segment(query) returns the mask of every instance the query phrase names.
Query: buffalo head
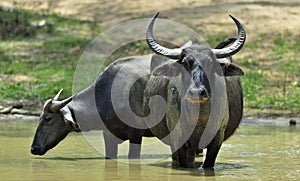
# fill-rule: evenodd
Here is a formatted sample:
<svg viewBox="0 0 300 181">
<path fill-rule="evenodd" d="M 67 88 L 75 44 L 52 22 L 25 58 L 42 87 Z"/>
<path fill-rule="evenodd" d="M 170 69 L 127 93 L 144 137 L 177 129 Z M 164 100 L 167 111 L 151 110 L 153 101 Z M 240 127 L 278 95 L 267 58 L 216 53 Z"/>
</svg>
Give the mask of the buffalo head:
<svg viewBox="0 0 300 181">
<path fill-rule="evenodd" d="M 58 99 L 60 94 L 62 90 L 60 90 L 57 95 L 53 98 L 46 101 L 44 105 L 43 110 L 40 116 L 39 124 L 35 134 L 33 142 L 31 148 L 31 153 L 35 155 L 42 155 L 46 153 L 50 149 L 54 147 L 62 140 L 66 137 L 69 132 L 74 131 L 79 131 L 77 123 L 73 120 L 71 110 L 66 106 L 71 100 L 72 102 L 72 97 L 59 101 Z"/>
<path fill-rule="evenodd" d="M 219 49 L 212 49 L 208 46 L 194 43 L 191 43 L 180 48 L 171 49 L 161 46 L 155 39 L 153 33 L 153 25 L 158 13 L 157 13 L 152 19 L 148 27 L 147 34 L 147 42 L 151 49 L 156 53 L 172 59 L 174 59 L 160 64 L 156 63 L 157 67 L 151 67 L 152 75 L 157 76 L 176 76 L 182 73 L 182 71 L 188 72 L 182 76 L 182 83 L 185 88 L 185 98 L 188 102 L 201 104 L 207 102 L 211 96 L 211 92 L 209 84 L 209 81 L 212 74 L 216 74 L 220 76 L 229 76 L 244 75 L 243 71 L 237 65 L 233 64 L 230 60 L 226 59 L 235 54 L 243 47 L 246 37 L 246 33 L 242 25 L 237 19 L 230 15 L 238 28 L 238 36 L 230 47 L 220 48 L 224 45 L 220 45 Z"/>
</svg>

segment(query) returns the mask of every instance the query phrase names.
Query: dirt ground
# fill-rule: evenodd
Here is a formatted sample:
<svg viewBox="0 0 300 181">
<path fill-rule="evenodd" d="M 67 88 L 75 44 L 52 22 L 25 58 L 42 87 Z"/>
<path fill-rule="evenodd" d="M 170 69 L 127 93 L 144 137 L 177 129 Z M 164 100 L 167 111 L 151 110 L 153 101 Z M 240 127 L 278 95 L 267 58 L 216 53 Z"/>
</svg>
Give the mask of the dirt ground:
<svg viewBox="0 0 300 181">
<path fill-rule="evenodd" d="M 155 12 L 160 11 L 160 18 L 164 18 L 176 21 L 184 24 L 193 28 L 198 32 L 208 32 L 212 34 L 218 32 L 222 32 L 234 36 L 236 32 L 234 28 L 232 28 L 233 24 L 227 14 L 231 14 L 238 18 L 243 24 L 247 31 L 248 40 L 255 41 L 263 41 L 255 35 L 265 33 L 272 34 L 289 32 L 288 33 L 294 35 L 299 35 L 300 29 L 300 0 L 274 0 L 270 1 L 254 0 L 203 0 L 199 1 L 195 0 L 156 0 L 152 1 L 146 0 L 133 0 L 129 1 L 123 0 L 89 0 L 85 1 L 75 0 L 47 0 L 17 0 L 13 1 L 9 0 L 1 0 L 0 6 L 9 7 L 19 7 L 34 11 L 54 12 L 63 15 L 83 19 L 93 20 L 99 22 L 102 27 L 106 29 L 123 22 L 140 18 L 150 18 Z M 267 111 L 261 112 L 257 110 L 245 110 L 245 115 L 249 117 L 253 116 L 270 117 L 284 117 L 285 120 L 293 119 L 299 117 L 300 115 L 296 115 L 283 111 Z M 237 59 L 241 58 L 248 52 L 245 52 L 241 55 L 237 55 Z"/>
<path fill-rule="evenodd" d="M 227 14 L 231 14 L 237 17 L 243 24 L 247 30 L 248 38 L 253 38 L 252 34 L 288 31 L 298 35 L 300 28 L 300 0 L 274 0 L 270 1 L 256 0 L 202 0 L 198 1 L 194 0 L 156 0 L 152 1 L 146 0 L 113 0 L 89 0 L 85 1 L 75 0 L 61 0 L 57 1 L 51 0 L 17 0 L 13 1 L 9 0 L 1 0 L 0 5 L 7 7 L 19 7 L 35 11 L 41 11 L 54 12 L 63 15 L 75 17 L 81 19 L 87 19 L 99 22 L 105 29 L 122 22 L 139 18 L 149 18 L 157 11 L 161 12 L 160 17 L 174 20 L 192 27 L 204 31 L 220 32 L 220 27 L 225 31 L 223 26 L 218 25 L 221 24 L 232 26 L 232 23 Z"/>
</svg>

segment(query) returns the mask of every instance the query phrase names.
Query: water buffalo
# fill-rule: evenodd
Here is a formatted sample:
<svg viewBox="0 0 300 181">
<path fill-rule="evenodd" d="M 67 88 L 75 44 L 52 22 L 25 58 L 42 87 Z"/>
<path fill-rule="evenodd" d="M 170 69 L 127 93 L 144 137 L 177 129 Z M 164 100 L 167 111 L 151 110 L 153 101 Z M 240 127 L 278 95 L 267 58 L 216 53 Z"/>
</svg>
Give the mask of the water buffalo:
<svg viewBox="0 0 300 181">
<path fill-rule="evenodd" d="M 95 82 L 80 92 L 70 97 L 63 100 L 58 101 L 61 91 L 53 98 L 46 101 L 43 108 L 38 125 L 31 148 L 31 153 L 37 155 L 43 155 L 50 149 L 54 147 L 72 131 L 77 131 L 104 130 L 103 135 L 104 135 L 106 158 L 117 158 L 117 148 L 120 143 L 126 140 L 130 141 L 129 153 L 128 158 L 139 158 L 140 154 L 140 145 L 142 140 L 142 136 L 153 136 L 149 129 L 137 129 L 129 126 L 119 119 L 118 115 L 116 115 L 115 109 L 123 109 L 119 106 L 113 106 L 111 94 L 112 85 L 115 77 L 118 73 L 119 77 L 124 77 L 120 84 L 125 84 L 128 76 L 135 76 L 139 78 L 130 90 L 130 102 L 131 108 L 137 115 L 141 115 L 143 98 L 143 91 L 146 85 L 148 77 L 141 77 L 137 72 L 151 69 L 150 68 L 150 63 L 152 55 L 147 55 L 143 56 L 128 57 L 117 60 L 108 66 L 99 76 Z M 123 66 L 130 66 L 127 72 L 119 71 Z M 120 87 L 119 91 L 122 92 L 122 85 L 119 85 Z M 121 75 L 125 73 L 127 75 Z"/>
<path fill-rule="evenodd" d="M 243 47 L 246 37 L 246 33 L 240 22 L 232 16 L 230 16 L 233 20 L 238 28 L 238 37 L 234 43 L 228 47 L 220 49 L 212 49 L 205 45 L 193 43 L 189 46 L 184 48 L 169 49 L 159 44 L 155 39 L 153 33 L 153 26 L 158 13 L 152 19 L 148 27 L 147 34 L 147 40 L 148 44 L 155 53 L 169 58 L 169 60 L 152 62 L 151 69 L 151 74 L 144 93 L 144 104 L 145 114 L 150 113 L 148 105 L 151 101 L 151 97 L 158 95 L 162 96 L 167 102 L 167 112 L 164 118 L 155 126 L 150 128 L 153 134 L 171 147 L 173 160 L 180 167 L 192 168 L 195 167 L 195 153 L 206 146 L 207 150 L 206 158 L 203 164 L 203 168 L 209 168 L 214 167 L 216 158 L 223 141 L 232 135 L 238 126 L 242 117 L 243 105 L 242 88 L 238 77 L 244 74 L 241 69 L 226 58 L 237 53 Z M 161 109 L 158 104 L 156 109 Z M 224 80 L 224 86 L 220 85 Z M 217 122 L 211 117 L 219 120 Z M 217 97 L 224 94 L 225 96 Z"/>
<path fill-rule="evenodd" d="M 106 158 L 117 158 L 117 153 L 118 145 L 128 139 L 130 143 L 128 158 L 139 158 L 140 155 L 142 136 L 150 137 L 154 136 L 150 130 L 137 128 L 132 127 L 120 120 L 120 116 L 116 114 L 116 108 L 122 111 L 122 104 L 117 105 L 113 105 L 111 92 L 116 75 L 124 78 L 119 81 L 118 90 L 122 90 L 123 86 L 130 83 L 127 77 L 136 77 L 137 80 L 130 89 L 129 100 L 131 110 L 138 116 L 144 116 L 143 107 L 143 95 L 150 73 L 150 65 L 156 62 L 161 62 L 167 60 L 165 57 L 154 55 L 147 55 L 143 56 L 137 56 L 122 58 L 115 61 L 106 68 L 98 77 L 95 82 L 80 92 L 70 97 L 63 100 L 59 100 L 60 92 L 53 98 L 46 101 L 43 108 L 31 148 L 31 153 L 37 155 L 42 155 L 57 145 L 61 141 L 71 132 L 75 132 L 95 130 L 104 130 L 103 134 L 105 143 L 105 154 Z M 221 48 L 233 42 L 232 38 L 220 43 L 216 48 Z M 125 67 L 127 71 L 119 71 Z M 139 121 L 137 124 L 145 124 Z M 142 71 L 144 76 L 140 77 Z"/>
<path fill-rule="evenodd" d="M 150 73 L 150 66 L 151 62 L 163 61 L 166 58 L 155 55 L 147 55 L 143 56 L 129 57 L 120 59 L 109 65 L 105 71 L 99 75 L 98 79 L 88 87 L 82 91 L 70 97 L 63 100 L 58 101 L 61 91 L 53 98 L 46 101 L 43 107 L 39 122 L 31 148 L 31 153 L 37 155 L 43 155 L 50 149 L 54 147 L 71 132 L 76 132 L 100 129 L 110 131 L 104 131 L 104 135 L 106 158 L 116 158 L 118 145 L 125 140 L 130 140 L 129 158 L 139 158 L 140 154 L 140 144 L 142 140 L 142 136 L 153 136 L 149 129 L 136 129 L 128 126 L 119 119 L 114 110 L 111 100 L 111 90 L 112 82 L 115 76 L 123 66 L 127 66 L 129 70 L 121 73 L 127 73 L 124 76 L 123 83 L 128 83 L 127 76 L 135 76 L 139 78 L 138 72 L 142 71 L 147 73 L 147 75 L 139 79 L 134 85 L 131 90 L 131 94 L 130 98 L 132 107 L 137 115 L 142 115 L 141 110 L 143 102 L 143 92 L 147 83 Z M 220 43 L 217 47 L 220 48 L 227 45 L 232 42 L 231 38 Z M 92 102 L 96 101 L 97 108 L 92 107 L 91 101 Z M 83 126 L 79 124 L 83 122 Z M 104 122 L 104 126 L 100 124 Z"/>
</svg>

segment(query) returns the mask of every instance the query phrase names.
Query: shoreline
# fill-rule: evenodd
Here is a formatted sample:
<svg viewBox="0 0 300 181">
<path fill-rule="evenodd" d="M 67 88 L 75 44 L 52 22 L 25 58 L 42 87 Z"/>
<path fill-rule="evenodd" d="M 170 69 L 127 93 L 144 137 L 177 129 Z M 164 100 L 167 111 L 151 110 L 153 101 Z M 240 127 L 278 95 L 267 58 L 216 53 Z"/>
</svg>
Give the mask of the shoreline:
<svg viewBox="0 0 300 181">
<path fill-rule="evenodd" d="M 257 113 L 253 114 L 245 113 L 242 120 L 241 124 L 251 124 L 264 125 L 285 126 L 295 126 L 299 127 L 300 125 L 300 118 L 298 114 L 276 114 L 272 113 L 268 114 L 264 113 Z M 27 113 L 25 114 L 20 114 L 16 113 L 10 114 L 12 113 L 6 114 L 0 114 L 0 121 L 6 121 L 21 122 L 19 121 L 26 122 L 38 122 L 39 120 L 39 116 L 37 112 L 35 112 L 31 115 Z M 290 123 L 290 122 L 294 122 L 294 125 Z"/>
<path fill-rule="evenodd" d="M 296 126 L 300 126 L 300 113 L 295 113 L 290 111 L 284 110 L 262 109 L 264 110 L 244 108 L 242 123 L 247 124 L 271 125 L 286 126 L 290 126 L 290 121 L 294 122 Z M 43 105 L 41 101 L 33 102 L 35 101 L 22 100 L 24 101 L 9 100 L 5 101 L 3 99 L 0 103 L 0 121 L 29 121 L 33 122 L 34 121 L 38 121 L 41 113 L 41 109 Z"/>
</svg>

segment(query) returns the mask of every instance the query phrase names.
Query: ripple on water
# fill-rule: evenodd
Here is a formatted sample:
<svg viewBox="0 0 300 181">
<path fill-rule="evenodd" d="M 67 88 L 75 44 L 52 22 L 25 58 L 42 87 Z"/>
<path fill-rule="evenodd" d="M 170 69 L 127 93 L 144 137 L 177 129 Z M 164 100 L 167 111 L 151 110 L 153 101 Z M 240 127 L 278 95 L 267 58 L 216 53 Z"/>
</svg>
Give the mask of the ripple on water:
<svg viewBox="0 0 300 181">
<path fill-rule="evenodd" d="M 0 122 L 0 178 L 32 180 L 56 180 L 58 175 L 67 180 L 75 179 L 82 180 L 89 178 L 89 180 L 128 180 L 132 179 L 139 180 L 186 180 L 190 179 L 205 180 L 209 179 L 216 180 L 295 180 L 299 179 L 300 175 L 299 165 L 300 161 L 299 141 L 300 139 L 299 128 L 280 127 L 256 125 L 241 125 L 237 132 L 229 140 L 225 142 L 218 156 L 215 169 L 205 170 L 172 169 L 172 162 L 170 158 L 150 164 L 144 164 L 140 165 L 114 161 L 112 160 L 108 161 L 92 147 L 87 142 L 83 136 L 79 134 L 71 134 L 57 146 L 45 155 L 41 157 L 30 155 L 29 149 L 37 123 L 7 122 Z M 198 159 L 202 161 L 203 157 Z"/>
</svg>

